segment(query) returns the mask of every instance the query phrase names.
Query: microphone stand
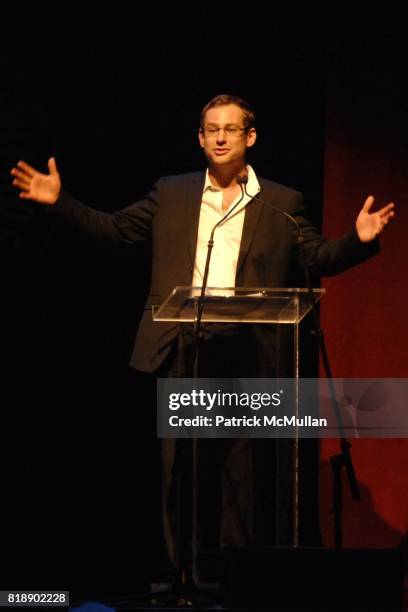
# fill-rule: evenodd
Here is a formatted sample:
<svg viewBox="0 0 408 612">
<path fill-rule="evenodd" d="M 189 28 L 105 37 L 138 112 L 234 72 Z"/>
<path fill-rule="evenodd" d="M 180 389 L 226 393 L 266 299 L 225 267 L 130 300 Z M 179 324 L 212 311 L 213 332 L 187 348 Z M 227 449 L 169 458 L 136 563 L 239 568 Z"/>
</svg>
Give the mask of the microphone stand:
<svg viewBox="0 0 408 612">
<path fill-rule="evenodd" d="M 198 490 L 198 439 L 193 437 L 192 454 L 192 573 L 189 569 L 185 530 L 181 526 L 180 515 L 178 519 L 178 526 L 176 532 L 176 557 L 179 564 L 179 578 L 175 585 L 175 595 L 172 599 L 178 606 L 191 606 L 194 598 L 198 593 L 197 589 L 199 581 L 198 574 L 198 557 L 199 539 L 198 516 L 198 503 L 199 499 Z M 198 378 L 199 370 L 199 353 L 201 337 L 200 332 L 201 321 L 204 309 L 211 255 L 214 244 L 214 234 L 216 229 L 228 219 L 245 197 L 245 193 L 242 186 L 243 178 L 247 180 L 247 176 L 243 177 L 238 176 L 236 180 L 241 189 L 241 195 L 238 200 L 213 227 L 208 242 L 206 260 L 200 294 L 197 301 L 197 311 L 193 333 L 193 357 L 190 368 L 193 378 Z M 187 487 L 182 482 L 185 477 L 185 465 L 181 464 L 186 461 L 186 456 L 182 457 L 183 451 L 177 448 L 180 443 L 179 439 L 176 443 L 176 455 L 174 462 L 179 464 L 174 475 L 177 480 L 178 515 L 180 514 L 183 498 L 181 491 Z M 201 599 L 200 604 L 209 603 Z"/>
<path fill-rule="evenodd" d="M 297 221 L 293 216 L 255 195 L 250 195 L 247 191 L 244 183 L 245 192 L 247 196 L 270 206 L 277 212 L 285 216 L 295 225 L 297 233 L 297 241 L 304 269 L 306 285 L 311 306 L 313 331 L 317 336 L 324 369 L 328 383 L 330 399 L 340 434 L 340 453 L 330 458 L 333 471 L 333 508 L 335 527 L 335 548 L 342 548 L 342 523 L 341 519 L 342 507 L 342 493 L 341 470 L 345 467 L 353 502 L 361 499 L 359 487 L 354 468 L 350 450 L 352 444 L 346 440 L 344 425 L 333 381 L 333 377 L 324 336 L 313 291 L 310 271 L 304 248 L 304 237 Z"/>
<path fill-rule="evenodd" d="M 200 295 L 197 302 L 197 311 L 193 333 L 194 339 L 194 347 L 192 369 L 194 378 L 199 378 L 199 354 L 201 338 L 200 331 L 201 322 L 205 304 L 205 295 L 207 287 L 210 264 L 212 251 L 214 244 L 214 236 L 215 230 L 227 220 L 245 197 L 244 189 L 241 180 L 243 177 L 238 176 L 236 180 L 239 185 L 241 190 L 241 194 L 238 200 L 214 226 L 211 232 L 207 247 L 207 253 Z M 198 470 L 199 453 L 198 452 L 198 442 L 197 438 L 193 438 L 193 470 L 192 481 L 193 479 L 192 506 L 193 517 L 192 524 L 192 529 L 193 579 L 197 585 L 199 581 L 198 574 L 198 563 L 197 563 L 199 544 L 198 507 L 199 503 Z"/>
</svg>

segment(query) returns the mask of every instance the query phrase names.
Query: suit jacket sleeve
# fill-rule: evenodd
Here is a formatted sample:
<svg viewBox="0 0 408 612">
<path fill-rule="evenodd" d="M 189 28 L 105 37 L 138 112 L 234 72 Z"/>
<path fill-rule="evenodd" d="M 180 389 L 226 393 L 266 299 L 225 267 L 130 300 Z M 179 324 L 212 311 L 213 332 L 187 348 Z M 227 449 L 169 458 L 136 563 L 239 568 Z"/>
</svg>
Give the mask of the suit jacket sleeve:
<svg viewBox="0 0 408 612">
<path fill-rule="evenodd" d="M 156 213 L 162 187 L 163 179 L 160 179 L 148 195 L 143 199 L 119 211 L 112 214 L 96 210 L 79 202 L 66 192 L 62 191 L 60 196 L 52 210 L 54 214 L 66 219 L 81 231 L 95 238 L 116 243 L 123 243 L 130 244 L 150 237 L 152 221 Z"/>
<path fill-rule="evenodd" d="M 347 269 L 364 261 L 380 251 L 379 242 L 377 239 L 367 243 L 361 241 L 355 228 L 350 231 L 339 239 L 334 240 L 323 237 L 307 218 L 305 214 L 305 210 L 302 195 L 296 192 L 291 206 L 289 211 L 291 215 L 295 217 L 298 222 L 304 238 L 304 246 L 306 258 L 312 274 L 318 276 L 329 276 L 337 274 Z M 296 231 L 293 227 L 294 235 Z"/>
</svg>

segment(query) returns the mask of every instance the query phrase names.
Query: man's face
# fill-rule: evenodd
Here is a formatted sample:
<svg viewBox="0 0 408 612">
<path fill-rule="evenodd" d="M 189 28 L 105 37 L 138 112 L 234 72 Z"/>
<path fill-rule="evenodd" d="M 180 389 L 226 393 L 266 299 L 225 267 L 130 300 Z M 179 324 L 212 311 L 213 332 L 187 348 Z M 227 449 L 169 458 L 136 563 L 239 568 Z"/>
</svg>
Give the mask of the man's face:
<svg viewBox="0 0 408 612">
<path fill-rule="evenodd" d="M 203 149 L 208 161 L 211 166 L 223 166 L 244 164 L 246 149 L 254 144 L 256 140 L 256 132 L 254 128 L 250 129 L 248 132 L 244 131 L 244 115 L 242 109 L 234 104 L 210 108 L 205 114 L 203 128 L 199 132 L 199 138 L 200 144 Z"/>
</svg>

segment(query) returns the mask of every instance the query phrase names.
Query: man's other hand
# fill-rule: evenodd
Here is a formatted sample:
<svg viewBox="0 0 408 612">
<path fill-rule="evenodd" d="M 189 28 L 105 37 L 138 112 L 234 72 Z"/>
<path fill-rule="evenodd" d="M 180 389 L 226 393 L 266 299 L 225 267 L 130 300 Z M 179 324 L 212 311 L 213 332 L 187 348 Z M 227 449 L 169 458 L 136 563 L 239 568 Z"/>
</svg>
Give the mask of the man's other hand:
<svg viewBox="0 0 408 612">
<path fill-rule="evenodd" d="M 356 220 L 356 229 L 359 237 L 362 242 L 369 242 L 375 239 L 384 229 L 390 220 L 394 215 L 394 203 L 389 203 L 377 212 L 371 213 L 369 212 L 374 202 L 374 196 L 369 196 L 366 200 Z"/>
</svg>

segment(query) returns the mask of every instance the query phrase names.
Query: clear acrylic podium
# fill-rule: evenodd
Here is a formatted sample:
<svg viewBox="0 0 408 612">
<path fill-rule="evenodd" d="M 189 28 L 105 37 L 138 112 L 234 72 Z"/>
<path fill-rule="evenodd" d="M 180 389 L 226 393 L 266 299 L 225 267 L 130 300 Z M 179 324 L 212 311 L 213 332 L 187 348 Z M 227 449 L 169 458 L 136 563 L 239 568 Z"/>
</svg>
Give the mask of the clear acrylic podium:
<svg viewBox="0 0 408 612">
<path fill-rule="evenodd" d="M 234 323 L 257 323 L 298 325 L 311 308 L 310 299 L 307 288 L 250 288 L 246 287 L 224 288 L 214 288 L 208 287 L 203 299 L 204 308 L 201 322 Z M 196 319 L 201 289 L 187 286 L 177 286 L 171 293 L 161 306 L 153 306 L 153 320 L 158 321 L 194 323 Z M 324 293 L 325 289 L 313 289 L 315 302 L 319 301 Z"/>
<path fill-rule="evenodd" d="M 284 358 L 276 354 L 276 369 L 270 372 L 270 378 L 299 378 L 300 359 L 299 354 L 299 331 L 300 323 L 312 308 L 309 292 L 307 288 L 277 288 L 255 287 L 214 288 L 210 286 L 202 299 L 204 306 L 200 323 L 229 323 L 274 326 L 276 335 L 276 351 L 284 352 Z M 276 446 L 275 453 L 277 473 L 273 479 L 276 513 L 271 519 L 276 525 L 273 545 L 299 547 L 299 441 L 296 433 L 294 439 L 273 441 Z M 200 301 L 201 288 L 186 286 L 177 286 L 160 306 L 153 306 L 153 320 L 159 322 L 195 323 Z M 323 289 L 313 289 L 314 300 L 317 304 L 326 291 Z M 193 542 L 197 542 L 193 534 Z"/>
</svg>

